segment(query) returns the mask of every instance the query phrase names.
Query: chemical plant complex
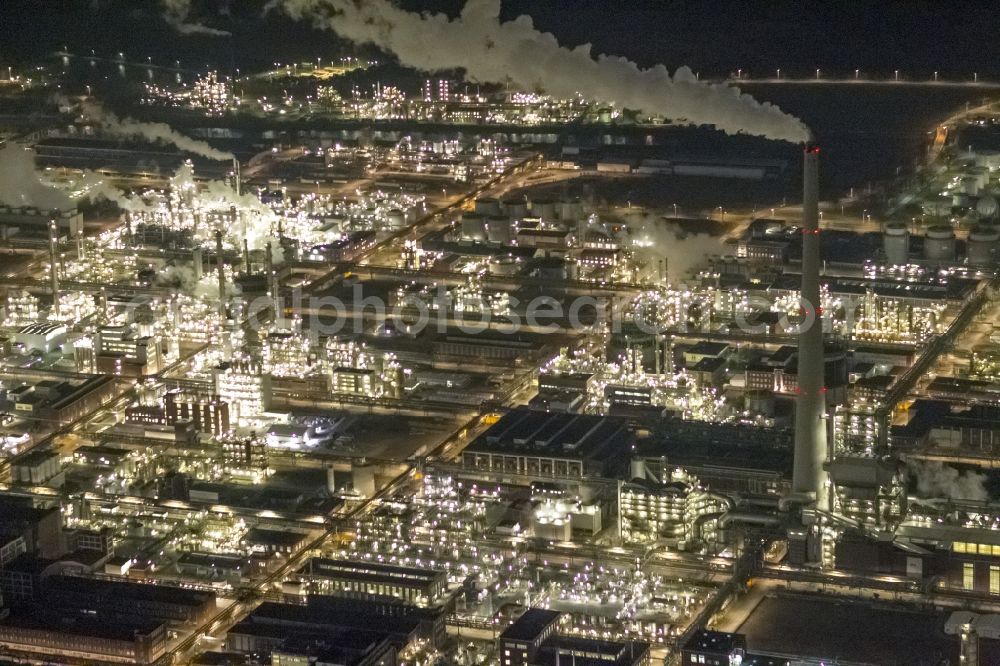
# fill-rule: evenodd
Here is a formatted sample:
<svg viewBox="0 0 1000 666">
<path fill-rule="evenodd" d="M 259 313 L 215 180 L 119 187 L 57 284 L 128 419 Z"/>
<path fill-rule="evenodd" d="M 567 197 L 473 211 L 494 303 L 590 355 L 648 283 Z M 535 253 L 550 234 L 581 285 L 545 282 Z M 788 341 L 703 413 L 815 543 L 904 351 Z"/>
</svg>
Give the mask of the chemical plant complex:
<svg viewBox="0 0 1000 666">
<path fill-rule="evenodd" d="M 66 52 L 0 82 L 0 594 L 0 659 L 3 663 L 408 666 L 578 666 L 1000 663 L 1000 488 L 991 475 L 1000 456 L 1000 106 L 970 108 L 933 130 L 917 175 L 882 188 L 827 196 L 823 184 L 825 146 L 811 142 L 749 157 L 671 148 L 676 124 L 662 114 L 425 74 L 415 86 L 385 79 L 374 59 L 322 59 L 233 76 Z M 791 193 L 755 207 L 636 202 L 628 192 L 665 180 L 724 189 L 784 182 Z M 127 101 L 73 78 L 92 69 L 127 82 Z"/>
</svg>

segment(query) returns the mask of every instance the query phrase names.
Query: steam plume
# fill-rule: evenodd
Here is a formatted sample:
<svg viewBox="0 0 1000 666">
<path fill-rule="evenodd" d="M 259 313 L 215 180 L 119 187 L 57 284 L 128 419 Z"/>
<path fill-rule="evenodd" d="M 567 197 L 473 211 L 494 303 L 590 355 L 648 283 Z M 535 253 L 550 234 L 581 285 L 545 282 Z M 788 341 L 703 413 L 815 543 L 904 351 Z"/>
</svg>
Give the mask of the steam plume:
<svg viewBox="0 0 1000 666">
<path fill-rule="evenodd" d="M 723 238 L 706 233 L 697 233 L 687 232 L 678 225 L 656 216 L 646 215 L 640 224 L 633 226 L 639 230 L 636 236 L 640 243 L 640 252 L 653 267 L 661 259 L 666 261 L 668 282 L 675 283 L 681 281 L 692 270 L 700 266 L 709 256 L 726 254 L 729 250 Z"/>
<path fill-rule="evenodd" d="M 690 124 L 709 124 L 730 134 L 744 133 L 799 143 L 810 138 L 805 124 L 769 103 L 762 103 L 728 85 L 701 83 L 687 66 L 677 69 L 672 76 L 662 64 L 645 70 L 621 56 L 593 55 L 589 44 L 572 49 L 561 47 L 554 36 L 537 30 L 527 15 L 502 24 L 499 19 L 501 0 L 468 0 L 460 16 L 454 20 L 440 14 L 415 14 L 399 9 L 387 0 L 270 0 L 267 9 L 279 8 L 295 19 L 310 18 L 320 28 L 330 29 L 354 43 L 374 45 L 395 54 L 403 65 L 429 71 L 463 68 L 472 80 L 499 83 L 509 80 L 523 89 L 543 88 L 555 97 L 572 98 L 578 95 Z"/>
<path fill-rule="evenodd" d="M 10 143 L 0 148 L 0 202 L 13 207 L 32 206 L 42 209 L 52 209 L 71 210 L 74 206 L 69 195 L 57 188 L 42 182 L 35 168 L 34 151 L 29 148 L 19 144 Z"/>
<path fill-rule="evenodd" d="M 164 19 L 174 30 L 183 35 L 197 35 L 223 37 L 232 35 L 228 31 L 220 30 L 202 24 L 189 21 L 191 10 L 191 0 L 162 0 L 164 12 Z"/>
<path fill-rule="evenodd" d="M 167 124 L 142 122 L 129 118 L 121 119 L 98 104 L 91 102 L 84 102 L 80 105 L 84 116 L 91 121 L 99 124 L 104 132 L 112 135 L 124 137 L 142 137 L 152 142 L 171 144 L 184 151 L 210 159 L 220 161 L 233 160 L 233 154 L 218 150 L 203 141 L 192 139 L 174 130 Z"/>
<path fill-rule="evenodd" d="M 909 460 L 907 464 L 910 474 L 917 480 L 917 491 L 920 496 L 928 498 L 945 498 L 957 500 L 976 501 L 988 501 L 989 496 L 984 484 L 986 476 L 970 471 L 960 472 L 954 468 L 938 462 Z"/>
</svg>

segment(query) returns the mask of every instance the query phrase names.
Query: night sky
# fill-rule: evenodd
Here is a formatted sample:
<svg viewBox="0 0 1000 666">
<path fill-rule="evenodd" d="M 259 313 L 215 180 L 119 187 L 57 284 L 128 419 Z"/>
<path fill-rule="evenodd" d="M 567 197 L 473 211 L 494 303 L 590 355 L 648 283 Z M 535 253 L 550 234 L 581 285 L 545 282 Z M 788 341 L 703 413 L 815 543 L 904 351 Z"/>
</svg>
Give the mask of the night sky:
<svg viewBox="0 0 1000 666">
<path fill-rule="evenodd" d="M 724 2 L 720 0 L 690 0 L 683 2 L 623 2 L 617 0 L 503 0 L 504 19 L 527 12 L 541 29 L 552 32 L 567 46 L 591 42 L 596 51 L 624 55 L 646 66 L 662 62 L 672 69 L 684 63 L 711 77 L 742 69 L 769 75 L 779 66 L 790 75 L 810 76 L 817 67 L 847 76 L 855 67 L 887 77 L 897 68 L 914 78 L 930 78 L 935 69 L 945 77 L 969 77 L 974 70 L 985 78 L 1000 79 L 1000 43 L 996 2 L 946 2 Z M 3 0 L 1 14 L 5 26 L 0 55 L 4 62 L 29 60 L 66 45 L 75 50 L 120 51 L 171 60 L 184 51 L 200 66 L 207 60 L 221 68 L 328 54 L 335 38 L 275 15 L 261 19 L 262 0 L 195 0 L 194 18 L 233 32 L 233 38 L 178 37 L 159 17 L 159 4 L 152 0 Z M 464 3 L 460 0 L 402 0 L 406 7 L 456 12 Z"/>
</svg>

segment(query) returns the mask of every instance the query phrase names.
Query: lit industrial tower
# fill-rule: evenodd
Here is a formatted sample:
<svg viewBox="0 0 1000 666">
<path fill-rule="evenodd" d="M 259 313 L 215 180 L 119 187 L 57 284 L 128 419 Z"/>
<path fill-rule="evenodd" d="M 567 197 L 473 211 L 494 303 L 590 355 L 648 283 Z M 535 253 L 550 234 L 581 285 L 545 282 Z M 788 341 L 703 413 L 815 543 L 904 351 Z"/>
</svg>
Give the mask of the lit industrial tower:
<svg viewBox="0 0 1000 666">
<path fill-rule="evenodd" d="M 807 144 L 804 150 L 803 222 L 801 303 L 803 308 L 803 321 L 799 339 L 798 364 L 798 394 L 796 406 L 795 441 L 793 476 L 793 491 L 796 495 L 815 497 L 820 510 L 829 510 L 827 474 L 823 467 L 827 457 L 827 438 L 825 417 L 824 354 L 819 278 L 820 256 L 820 236 L 818 206 L 818 172 L 819 146 Z"/>
<path fill-rule="evenodd" d="M 59 313 L 59 277 L 58 246 L 58 227 L 55 220 L 51 220 L 49 226 L 49 251 L 50 273 L 50 286 L 53 302 L 52 311 L 57 317 Z"/>
<path fill-rule="evenodd" d="M 223 252 L 223 235 L 221 230 L 217 230 L 215 234 L 216 247 L 219 295 L 219 312 L 221 321 L 225 321 L 226 313 L 226 303 L 225 292 L 226 288 L 225 269 L 225 264 Z"/>
</svg>

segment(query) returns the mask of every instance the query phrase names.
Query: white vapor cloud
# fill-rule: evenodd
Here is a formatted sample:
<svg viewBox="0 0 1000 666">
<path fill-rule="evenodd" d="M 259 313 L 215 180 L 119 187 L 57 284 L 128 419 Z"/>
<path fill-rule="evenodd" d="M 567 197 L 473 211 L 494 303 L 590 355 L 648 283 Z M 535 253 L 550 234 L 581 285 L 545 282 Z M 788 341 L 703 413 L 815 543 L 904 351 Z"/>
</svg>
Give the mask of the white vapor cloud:
<svg viewBox="0 0 1000 666">
<path fill-rule="evenodd" d="M 52 209 L 71 210 L 74 205 L 69 195 L 57 188 L 42 182 L 35 168 L 34 151 L 27 147 L 16 143 L 9 143 L 0 148 L 0 202 L 13 207 L 32 206 L 42 209 Z"/>
<path fill-rule="evenodd" d="M 638 223 L 629 216 L 629 226 L 637 230 L 634 237 L 642 242 L 639 252 L 654 268 L 661 259 L 666 261 L 668 283 L 681 283 L 690 271 L 703 265 L 710 256 L 727 254 L 730 250 L 722 237 L 704 233 L 687 232 L 675 223 L 654 215 L 644 215 Z"/>
<path fill-rule="evenodd" d="M 191 10 L 191 0 L 161 0 L 163 8 L 163 18 L 174 30 L 183 35 L 196 35 L 220 37 L 231 36 L 230 32 L 213 28 L 203 24 L 189 21 Z"/>
<path fill-rule="evenodd" d="M 623 57 L 592 54 L 589 43 L 572 49 L 562 47 L 552 34 L 539 32 L 528 15 L 505 23 L 499 20 L 501 0 L 467 0 L 461 15 L 453 20 L 442 14 L 415 14 L 396 7 L 388 0 L 270 0 L 266 10 L 280 9 L 295 19 L 311 19 L 316 26 L 331 30 L 357 44 L 371 44 L 396 55 L 403 65 L 427 71 L 463 68 L 472 80 L 499 83 L 509 80 L 523 89 L 540 88 L 558 98 L 584 97 L 663 116 L 679 123 L 712 125 L 729 134 L 743 133 L 799 143 L 810 139 L 806 125 L 767 102 L 761 103 L 730 85 L 700 83 L 690 69 L 682 66 L 672 74 L 662 64 L 645 70 Z"/>
<path fill-rule="evenodd" d="M 944 498 L 956 500 L 977 501 L 985 501 L 990 498 L 985 487 L 986 476 L 970 471 L 960 472 L 954 468 L 939 462 L 927 461 L 907 460 L 907 467 L 910 474 L 916 479 L 918 495 L 925 498 Z"/>
<path fill-rule="evenodd" d="M 129 137 L 142 137 L 152 142 L 171 144 L 184 151 L 217 161 L 233 160 L 233 154 L 215 149 L 206 142 L 190 138 L 174 130 L 168 124 L 143 122 L 128 118 L 122 119 L 91 100 L 80 104 L 84 117 L 100 126 L 103 131 L 114 136 Z"/>
</svg>

